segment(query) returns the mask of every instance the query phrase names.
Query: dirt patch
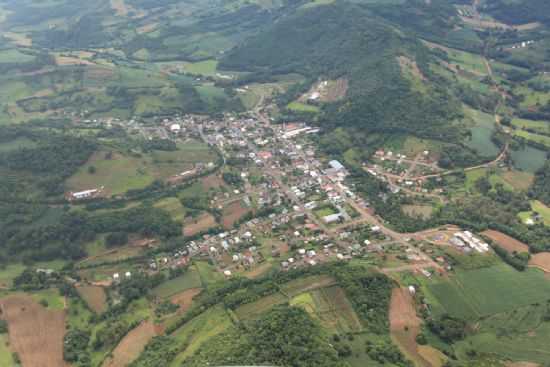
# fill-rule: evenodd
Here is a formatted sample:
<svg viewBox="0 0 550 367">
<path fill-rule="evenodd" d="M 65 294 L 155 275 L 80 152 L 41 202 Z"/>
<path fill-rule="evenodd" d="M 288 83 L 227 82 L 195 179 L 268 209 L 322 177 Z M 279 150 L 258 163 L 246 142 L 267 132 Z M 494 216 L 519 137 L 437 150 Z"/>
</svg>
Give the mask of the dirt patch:
<svg viewBox="0 0 550 367">
<path fill-rule="evenodd" d="M 509 362 L 505 363 L 505 365 L 507 367 L 539 367 L 540 365 L 541 364 L 530 362 Z"/>
<path fill-rule="evenodd" d="M 123 367 L 127 366 L 136 359 L 137 359 L 147 344 L 156 334 L 155 325 L 149 321 L 145 321 L 128 333 L 117 346 L 113 352 L 113 356 L 103 363 L 103 367 Z"/>
<path fill-rule="evenodd" d="M 8 322 L 9 332 L 9 341 L 12 350 L 18 353 L 23 366 L 57 367 L 64 366 L 68 366 L 63 359 L 63 340 L 65 332 L 65 311 L 61 310 L 49 310 L 34 301 L 30 296 L 22 295 L 10 296 L 0 300 L 0 305 L 2 312 L 2 317 Z"/>
<path fill-rule="evenodd" d="M 128 7 L 126 5 L 124 0 L 111 0 L 111 5 L 112 9 L 116 11 L 116 15 L 121 16 L 127 16 L 129 11 Z"/>
<path fill-rule="evenodd" d="M 202 288 L 193 288 L 184 291 L 175 295 L 171 297 L 171 302 L 175 304 L 179 305 L 180 308 L 178 312 L 180 313 L 184 313 L 191 307 L 193 298 L 202 292 Z"/>
<path fill-rule="evenodd" d="M 529 262 L 529 266 L 537 267 L 545 272 L 550 273 L 550 253 L 546 252 L 542 252 L 544 253 L 539 253 L 532 256 Z"/>
<path fill-rule="evenodd" d="M 104 312 L 107 308 L 106 297 L 105 292 L 103 288 L 98 286 L 87 285 L 85 286 L 77 286 L 76 288 L 79 294 L 93 311 L 99 314 Z"/>
<path fill-rule="evenodd" d="M 349 81 L 345 78 L 341 78 L 336 80 L 328 80 L 319 82 L 313 85 L 310 90 L 299 98 L 299 102 L 303 103 L 307 103 L 309 101 L 330 102 L 334 102 L 342 99 L 346 96 L 349 85 Z"/>
<path fill-rule="evenodd" d="M 251 270 L 245 273 L 245 277 L 252 279 L 256 278 L 262 275 L 272 268 L 272 264 L 268 263 L 265 263 L 255 267 Z"/>
<path fill-rule="evenodd" d="M 438 366 L 433 364 L 419 353 L 418 346 L 416 342 L 416 336 L 420 333 L 421 319 L 417 316 L 413 298 L 407 288 L 395 288 L 392 292 L 389 315 L 390 319 L 390 328 L 391 336 L 394 341 L 399 347 L 402 352 L 409 358 L 415 361 L 417 365 L 428 367 Z"/>
<path fill-rule="evenodd" d="M 205 213 L 197 218 L 185 222 L 183 228 L 183 232 L 184 236 L 193 236 L 200 233 L 205 231 L 217 225 L 215 218 L 209 213 Z"/>
<path fill-rule="evenodd" d="M 425 345 L 423 346 L 418 346 L 418 353 L 427 361 L 434 367 L 440 367 L 444 365 L 448 358 L 440 351 L 430 346 Z"/>
<path fill-rule="evenodd" d="M 228 229 L 232 228 L 235 223 L 246 214 L 251 210 L 243 206 L 240 200 L 232 203 L 223 209 L 222 218 L 222 223 L 225 228 Z"/>
<path fill-rule="evenodd" d="M 488 230 L 481 233 L 482 235 L 486 236 L 497 243 L 501 247 L 510 252 L 529 252 L 529 247 L 525 244 L 503 233 L 496 231 L 492 230 Z"/>
</svg>

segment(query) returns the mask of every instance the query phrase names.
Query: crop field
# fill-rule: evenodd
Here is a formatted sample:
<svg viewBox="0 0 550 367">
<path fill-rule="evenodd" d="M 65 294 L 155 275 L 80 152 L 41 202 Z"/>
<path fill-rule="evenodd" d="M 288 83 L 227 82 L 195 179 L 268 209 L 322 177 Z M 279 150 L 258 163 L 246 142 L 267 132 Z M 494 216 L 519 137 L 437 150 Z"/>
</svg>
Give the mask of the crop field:
<svg viewBox="0 0 550 367">
<path fill-rule="evenodd" d="M 99 314 L 103 313 L 107 308 L 107 301 L 105 292 L 103 288 L 98 286 L 78 286 L 76 288 L 79 294 L 93 311 Z"/>
<path fill-rule="evenodd" d="M 521 107 L 527 108 L 534 107 L 538 104 L 543 106 L 550 101 L 550 93 L 538 92 L 529 88 L 525 86 L 522 86 L 515 89 L 515 92 L 520 95 L 524 96 L 524 100 L 520 103 Z"/>
<path fill-rule="evenodd" d="M 503 171 L 500 176 L 510 185 L 517 190 L 523 191 L 527 191 L 532 184 L 534 179 L 534 175 L 528 172 L 514 171 Z"/>
<path fill-rule="evenodd" d="M 454 49 L 446 49 L 452 64 L 453 63 L 460 65 L 461 69 L 468 71 L 474 74 L 481 75 L 487 75 L 488 71 L 482 57 L 478 55 Z"/>
<path fill-rule="evenodd" d="M 192 288 L 184 291 L 180 293 L 178 293 L 171 297 L 170 301 L 174 304 L 178 305 L 180 307 L 179 310 L 180 313 L 185 313 L 192 305 L 193 300 L 195 296 L 196 296 L 202 292 L 202 288 Z"/>
<path fill-rule="evenodd" d="M 546 160 L 546 152 L 526 145 L 523 149 L 517 151 L 513 150 L 511 151 L 511 155 L 513 162 L 515 168 L 529 173 L 534 173 L 543 166 Z"/>
<path fill-rule="evenodd" d="M 3 317 L 8 321 L 9 331 L 10 348 L 18 353 L 22 363 L 25 366 L 57 367 L 66 365 L 63 359 L 63 340 L 65 332 L 65 312 L 60 310 L 48 310 L 37 303 L 29 296 L 15 295 L 1 299 L 0 303 L 3 313 Z"/>
<path fill-rule="evenodd" d="M 170 297 L 178 293 L 191 289 L 196 288 L 200 288 L 202 284 L 199 273 L 195 266 L 191 266 L 184 274 L 173 279 L 167 281 L 154 288 L 153 293 L 154 294 L 159 297 L 164 298 Z"/>
<path fill-rule="evenodd" d="M 321 275 L 319 276 L 311 276 L 298 279 L 286 283 L 281 286 L 281 292 L 291 298 L 296 296 L 302 293 L 320 288 L 332 286 L 336 283 L 336 280 L 332 277 L 328 275 Z"/>
<path fill-rule="evenodd" d="M 195 352 L 205 342 L 210 338 L 223 332 L 232 325 L 231 319 L 225 310 L 221 306 L 217 306 L 210 309 L 204 313 L 187 323 L 172 335 L 182 344 L 186 344 L 188 346 L 175 359 L 170 365 L 172 367 L 179 367 L 184 360 Z"/>
<path fill-rule="evenodd" d="M 497 243 L 501 247 L 511 253 L 514 252 L 529 252 L 529 247 L 525 244 L 503 233 L 493 230 L 488 230 L 481 233 L 481 234 L 486 236 Z"/>
<path fill-rule="evenodd" d="M 193 63 L 184 63 L 183 68 L 188 73 L 199 75 L 208 76 L 212 76 L 216 75 L 218 60 L 206 60 L 202 61 Z"/>
<path fill-rule="evenodd" d="M 546 252 L 541 253 L 533 254 L 529 262 L 529 265 L 540 269 L 546 272 L 546 273 L 550 273 L 550 253 Z"/>
<path fill-rule="evenodd" d="M 444 279 L 431 280 L 427 284 L 428 291 L 439 305 L 433 305 L 436 311 L 444 312 L 471 320 L 480 317 L 513 310 L 519 307 L 539 302 L 546 302 L 550 289 L 550 284 L 542 272 L 534 269 L 529 269 L 520 273 L 504 263 L 489 267 L 466 271 L 458 270 L 456 274 L 448 280 Z"/>
<path fill-rule="evenodd" d="M 362 330 L 361 322 L 355 312 L 350 302 L 346 296 L 342 288 L 335 286 L 325 288 L 321 288 L 298 296 L 293 299 L 302 297 L 304 295 L 310 295 L 311 300 L 314 307 L 312 311 L 325 327 L 329 330 L 337 330 L 344 333 L 349 332 L 357 332 Z"/>
<path fill-rule="evenodd" d="M 129 332 L 116 347 L 112 353 L 112 357 L 107 359 L 103 364 L 103 367 L 123 367 L 127 366 L 137 358 L 151 339 L 156 335 L 154 323 L 150 321 L 145 321 Z"/>
<path fill-rule="evenodd" d="M 13 279 L 19 275 L 24 271 L 26 267 L 23 264 L 15 263 L 14 264 L 4 265 L 0 270 L 0 287 L 8 288 L 12 286 Z"/>
</svg>

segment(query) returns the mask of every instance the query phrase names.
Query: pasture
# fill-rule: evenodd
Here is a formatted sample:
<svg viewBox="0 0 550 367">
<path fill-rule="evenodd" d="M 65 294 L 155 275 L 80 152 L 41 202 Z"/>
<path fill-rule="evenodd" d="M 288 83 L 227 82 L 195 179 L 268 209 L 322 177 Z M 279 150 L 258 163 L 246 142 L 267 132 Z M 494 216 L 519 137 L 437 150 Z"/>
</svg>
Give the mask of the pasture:
<svg viewBox="0 0 550 367">
<path fill-rule="evenodd" d="M 155 288 L 153 290 L 153 294 L 161 298 L 165 298 L 170 297 L 178 293 L 183 292 L 187 290 L 196 288 L 200 288 L 202 285 L 201 279 L 198 271 L 195 266 L 192 266 L 182 275 L 164 282 Z"/>
<path fill-rule="evenodd" d="M 0 334 L 0 366 L 17 366 L 17 365 L 13 359 L 12 351 L 10 350 L 9 343 L 9 339 L 7 334 Z"/>
<path fill-rule="evenodd" d="M 206 287 L 211 284 L 219 282 L 225 279 L 224 277 L 216 268 L 205 261 L 196 261 L 194 264 L 199 274 L 202 285 Z"/>
<path fill-rule="evenodd" d="M 178 198 L 172 197 L 168 197 L 156 202 L 153 206 L 157 208 L 161 209 L 169 213 L 173 220 L 176 221 L 183 222 L 185 215 L 185 209 Z"/>
<path fill-rule="evenodd" d="M 522 138 L 526 140 L 541 144 L 545 146 L 550 148 L 550 137 L 545 135 L 541 135 L 533 133 L 528 132 L 523 130 L 514 130 L 514 135 Z"/>
<path fill-rule="evenodd" d="M 204 213 L 198 217 L 190 219 L 185 221 L 183 227 L 183 232 L 184 236 L 193 236 L 199 233 L 206 231 L 211 228 L 212 228 L 218 225 L 215 219 L 212 215 L 208 213 Z"/>
<path fill-rule="evenodd" d="M 499 148 L 495 145 L 491 139 L 492 134 L 495 129 L 495 124 L 494 117 L 481 111 L 465 108 L 464 111 L 466 115 L 473 121 L 473 125 L 470 129 L 471 134 L 471 138 L 466 141 L 466 145 L 478 152 L 481 156 L 488 157 L 495 157 L 500 152 Z"/>
<path fill-rule="evenodd" d="M 534 269 L 529 269 L 523 272 L 519 272 L 505 264 L 501 263 L 493 266 L 466 271 L 458 269 L 455 274 L 448 279 L 442 278 L 424 281 L 425 288 L 430 296 L 428 297 L 433 303 L 434 312 L 439 313 L 447 312 L 452 315 L 471 320 L 498 313 L 510 311 L 516 308 L 539 302 L 544 302 L 550 298 L 550 284 L 541 271 Z"/>
<path fill-rule="evenodd" d="M 65 332 L 65 312 L 61 310 L 48 310 L 34 301 L 32 297 L 21 295 L 12 295 L 4 298 L 0 300 L 0 304 L 3 311 L 3 318 L 8 322 L 10 347 L 13 351 L 17 352 L 22 363 L 25 366 L 57 367 L 66 365 L 63 359 L 63 340 Z"/>
</svg>

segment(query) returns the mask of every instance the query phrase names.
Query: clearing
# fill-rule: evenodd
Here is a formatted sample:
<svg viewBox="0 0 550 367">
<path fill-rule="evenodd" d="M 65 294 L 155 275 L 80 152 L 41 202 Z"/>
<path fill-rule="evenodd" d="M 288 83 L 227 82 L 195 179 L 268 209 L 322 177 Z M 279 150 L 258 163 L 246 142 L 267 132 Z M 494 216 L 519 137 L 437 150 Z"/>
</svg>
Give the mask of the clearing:
<svg viewBox="0 0 550 367">
<path fill-rule="evenodd" d="M 202 292 L 202 288 L 191 288 L 193 289 L 188 289 L 171 297 L 171 302 L 178 305 L 180 307 L 178 311 L 180 313 L 184 313 L 190 308 L 192 304 L 193 298 Z"/>
<path fill-rule="evenodd" d="M 65 332 L 65 312 L 62 310 L 49 310 L 34 301 L 32 297 L 24 295 L 13 295 L 0 300 L 0 307 L 2 311 L 3 318 L 8 322 L 9 330 L 9 340 L 11 349 L 18 353 L 23 366 L 58 367 L 67 365 L 63 359 L 63 340 Z"/>
<path fill-rule="evenodd" d="M 537 267 L 545 272 L 550 273 L 550 253 L 546 252 L 542 252 L 544 253 L 539 253 L 532 256 L 529 262 L 529 266 Z"/>
<path fill-rule="evenodd" d="M 236 222 L 240 219 L 250 211 L 250 209 L 242 205 L 240 200 L 232 203 L 223 209 L 222 216 L 222 223 L 225 228 L 228 229 L 232 228 Z"/>
</svg>

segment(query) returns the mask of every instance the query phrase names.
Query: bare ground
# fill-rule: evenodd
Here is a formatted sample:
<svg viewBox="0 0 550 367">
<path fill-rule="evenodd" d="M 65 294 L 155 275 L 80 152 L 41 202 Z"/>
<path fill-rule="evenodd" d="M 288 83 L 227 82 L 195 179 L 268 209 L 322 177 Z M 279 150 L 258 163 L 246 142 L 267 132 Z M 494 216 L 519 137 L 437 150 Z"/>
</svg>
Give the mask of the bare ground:
<svg viewBox="0 0 550 367">
<path fill-rule="evenodd" d="M 8 322 L 9 332 L 9 341 L 12 350 L 18 353 L 24 367 L 61 367 L 68 366 L 63 359 L 63 340 L 65 332 L 65 310 L 49 310 L 34 301 L 29 295 L 13 295 L 0 300 L 0 307 L 2 311 L 2 317 Z"/>
<path fill-rule="evenodd" d="M 481 233 L 481 234 L 486 236 L 497 243 L 500 247 L 504 248 L 507 252 L 528 252 L 529 248 L 526 244 L 511 237 L 503 233 L 493 230 L 488 230 Z"/>
<path fill-rule="evenodd" d="M 103 363 L 103 367 L 126 367 L 136 359 L 137 359 L 147 344 L 156 334 L 156 328 L 152 321 L 144 321 L 142 323 L 127 334 L 118 345 L 113 352 L 113 357 L 108 359 Z"/>
<path fill-rule="evenodd" d="M 217 225 L 215 218 L 209 213 L 205 213 L 197 218 L 186 222 L 184 224 L 183 232 L 184 236 L 192 236 L 207 230 Z"/>
</svg>

